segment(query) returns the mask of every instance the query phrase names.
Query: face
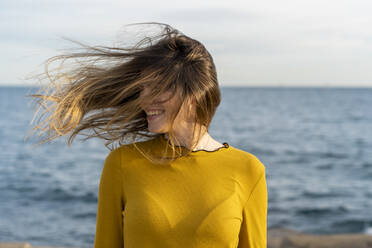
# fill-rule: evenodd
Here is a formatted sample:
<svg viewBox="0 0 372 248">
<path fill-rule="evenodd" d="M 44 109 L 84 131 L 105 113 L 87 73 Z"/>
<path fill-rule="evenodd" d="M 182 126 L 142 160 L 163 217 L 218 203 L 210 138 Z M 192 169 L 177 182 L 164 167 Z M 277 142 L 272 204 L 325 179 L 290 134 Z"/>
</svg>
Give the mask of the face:
<svg viewBox="0 0 372 248">
<path fill-rule="evenodd" d="M 147 113 L 148 129 L 150 132 L 159 133 L 166 133 L 170 128 L 167 123 L 167 118 L 169 118 L 170 114 L 174 112 L 179 100 L 176 95 L 172 95 L 172 91 L 167 91 L 161 95 L 156 99 L 154 99 L 150 105 L 144 110 Z M 174 122 L 174 127 L 175 131 L 181 133 L 183 129 L 188 127 L 190 123 L 190 116 L 189 119 L 186 115 L 185 105 L 181 107 L 181 108 Z M 150 91 L 150 87 L 145 87 L 141 92 L 140 97 L 145 100 Z"/>
</svg>

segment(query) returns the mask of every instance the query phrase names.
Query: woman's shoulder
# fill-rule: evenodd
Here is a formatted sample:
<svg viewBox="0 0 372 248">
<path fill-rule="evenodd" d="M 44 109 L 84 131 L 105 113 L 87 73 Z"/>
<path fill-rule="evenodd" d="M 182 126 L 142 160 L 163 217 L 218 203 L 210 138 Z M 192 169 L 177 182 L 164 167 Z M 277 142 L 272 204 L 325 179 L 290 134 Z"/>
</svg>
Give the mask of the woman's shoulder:
<svg viewBox="0 0 372 248">
<path fill-rule="evenodd" d="M 258 156 L 252 153 L 239 148 L 234 147 L 230 146 L 231 150 L 230 155 L 231 155 L 231 159 L 243 170 L 245 170 L 247 174 L 251 175 L 255 175 L 255 177 L 259 177 L 261 175 L 265 172 L 265 166 L 262 161 L 258 158 Z"/>
<path fill-rule="evenodd" d="M 243 185 L 242 189 L 245 195 L 249 195 L 252 190 L 258 181 L 263 177 L 265 177 L 266 168 L 263 162 L 259 159 L 257 155 L 239 148 L 232 148 L 230 153 L 231 157 L 231 161 L 230 165 L 234 167 L 234 170 L 240 183 Z"/>
<path fill-rule="evenodd" d="M 139 141 L 132 143 L 122 144 L 115 148 L 110 151 L 109 156 L 111 153 L 115 154 L 119 154 L 127 159 L 128 159 L 134 156 L 139 156 L 140 154 L 137 149 L 138 148 L 142 149 L 152 145 L 153 139 L 148 139 L 150 140 L 145 140 Z"/>
</svg>

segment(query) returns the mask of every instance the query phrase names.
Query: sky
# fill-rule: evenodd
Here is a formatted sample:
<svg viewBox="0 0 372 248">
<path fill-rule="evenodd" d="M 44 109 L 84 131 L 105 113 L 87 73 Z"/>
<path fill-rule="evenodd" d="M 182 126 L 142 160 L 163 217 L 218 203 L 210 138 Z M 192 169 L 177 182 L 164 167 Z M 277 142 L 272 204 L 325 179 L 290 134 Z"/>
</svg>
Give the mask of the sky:
<svg viewBox="0 0 372 248">
<path fill-rule="evenodd" d="M 121 32 L 126 24 L 141 22 L 159 22 L 168 24 L 185 34 L 203 43 L 213 57 L 217 70 L 218 80 L 221 86 L 313 86 L 372 87 L 372 0 L 275 0 L 229 1 L 215 0 L 161 1 L 65 0 L 61 1 L 53 0 L 1 0 L 0 7 L 0 85 L 38 85 L 35 81 L 26 78 L 43 71 L 45 59 L 63 53 L 63 49 L 68 49 L 77 45 L 60 38 L 65 37 L 91 45 L 111 45 L 115 42 L 125 42 Z"/>
</svg>

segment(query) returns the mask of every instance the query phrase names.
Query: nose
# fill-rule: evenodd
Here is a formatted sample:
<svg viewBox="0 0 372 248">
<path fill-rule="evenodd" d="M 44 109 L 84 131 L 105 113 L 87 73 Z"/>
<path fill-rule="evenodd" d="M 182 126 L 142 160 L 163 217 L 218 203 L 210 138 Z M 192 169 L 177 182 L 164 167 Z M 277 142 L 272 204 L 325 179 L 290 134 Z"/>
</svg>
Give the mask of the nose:
<svg viewBox="0 0 372 248">
<path fill-rule="evenodd" d="M 141 91 L 140 93 L 140 97 L 142 100 L 143 101 L 147 102 L 148 106 L 155 107 L 154 105 L 157 105 L 162 103 L 164 101 L 161 101 L 161 96 L 155 99 L 152 99 L 150 102 L 150 99 L 147 99 L 149 94 L 151 91 L 148 87 L 144 87 Z"/>
</svg>

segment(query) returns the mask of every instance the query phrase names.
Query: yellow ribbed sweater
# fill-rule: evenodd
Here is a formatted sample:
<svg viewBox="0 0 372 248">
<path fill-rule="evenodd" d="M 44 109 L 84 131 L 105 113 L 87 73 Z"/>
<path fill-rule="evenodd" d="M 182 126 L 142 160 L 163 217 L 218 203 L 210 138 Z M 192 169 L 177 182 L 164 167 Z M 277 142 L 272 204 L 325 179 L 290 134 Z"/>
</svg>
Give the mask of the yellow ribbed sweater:
<svg viewBox="0 0 372 248">
<path fill-rule="evenodd" d="M 225 146 L 213 151 L 198 150 L 167 165 L 157 165 L 148 161 L 132 144 L 123 145 L 111 151 L 105 159 L 100 180 L 99 188 L 94 248 L 212 248 L 267 248 L 267 188 L 265 174 L 265 167 L 255 155 L 232 146 L 224 142 Z M 141 147 L 146 148 L 157 149 L 168 141 L 161 136 L 154 139 L 135 143 Z"/>
</svg>

